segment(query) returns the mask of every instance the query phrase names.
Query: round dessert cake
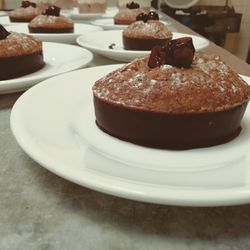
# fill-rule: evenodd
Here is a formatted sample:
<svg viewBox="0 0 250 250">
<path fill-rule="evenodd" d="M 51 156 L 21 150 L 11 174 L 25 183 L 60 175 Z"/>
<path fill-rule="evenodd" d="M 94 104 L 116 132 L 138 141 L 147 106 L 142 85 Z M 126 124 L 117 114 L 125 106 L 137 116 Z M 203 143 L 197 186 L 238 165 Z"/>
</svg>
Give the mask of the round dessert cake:
<svg viewBox="0 0 250 250">
<path fill-rule="evenodd" d="M 77 0 L 76 6 L 78 7 L 79 13 L 104 13 L 106 9 L 107 5 L 107 0 Z"/>
<path fill-rule="evenodd" d="M 170 41 L 165 47 L 159 46 L 154 47 L 149 57 L 140 58 L 110 73 L 95 83 L 93 87 L 94 104 L 96 119 L 96 123 L 101 130 L 117 138 L 137 144 L 155 148 L 176 149 L 186 149 L 206 147 L 224 143 L 238 136 L 241 130 L 241 121 L 250 97 L 250 87 L 228 66 L 216 55 L 200 53 L 194 54 L 194 49 L 191 38 L 183 38 Z"/>
<path fill-rule="evenodd" d="M 60 15 L 60 8 L 59 8 L 55 6 L 50 6 L 40 15 L 39 15 L 33 19 L 31 21 L 28 25 L 29 32 L 32 33 L 73 33 L 74 29 L 74 22 L 70 19 L 64 16 Z"/>
<path fill-rule="evenodd" d="M 158 45 L 165 45 L 168 41 L 172 39 L 172 32 L 167 29 L 163 23 L 159 21 L 159 15 L 155 12 L 152 11 L 147 14 L 141 13 L 136 17 L 137 21 L 131 24 L 124 30 L 122 34 L 123 44 L 125 50 L 151 50 L 153 46 Z"/>
<path fill-rule="evenodd" d="M 35 3 L 27 1 L 22 1 L 21 7 L 18 8 L 8 13 L 10 21 L 13 22 L 29 22 L 34 18 L 40 14 L 40 10 L 37 7 Z"/>
<path fill-rule="evenodd" d="M 43 57 L 42 42 L 39 40 L 31 36 L 25 34 L 13 32 L 9 32 L 5 30 L 3 26 L 0 25 L 0 69 L 1 67 L 0 74 L 0 80 L 5 80 L 14 78 L 34 72 L 42 68 L 45 64 Z"/>
<path fill-rule="evenodd" d="M 116 15 L 114 17 L 114 23 L 120 25 L 129 25 L 134 22 L 136 21 L 136 17 L 141 13 L 147 13 L 142 9 L 141 9 L 139 4 L 132 2 L 128 4 L 127 3 L 126 8 L 122 9 L 120 9 Z"/>
</svg>

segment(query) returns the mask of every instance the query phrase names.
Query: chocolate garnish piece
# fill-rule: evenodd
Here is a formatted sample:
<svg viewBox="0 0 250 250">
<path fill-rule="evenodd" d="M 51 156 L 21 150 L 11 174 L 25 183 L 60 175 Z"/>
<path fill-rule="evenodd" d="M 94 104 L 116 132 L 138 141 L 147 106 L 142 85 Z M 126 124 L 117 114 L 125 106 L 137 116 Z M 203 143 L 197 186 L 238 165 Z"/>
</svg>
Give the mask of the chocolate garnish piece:
<svg viewBox="0 0 250 250">
<path fill-rule="evenodd" d="M 110 44 L 108 48 L 111 49 L 115 49 L 113 48 L 117 45 L 115 43 L 111 43 L 113 44 Z"/>
<path fill-rule="evenodd" d="M 191 66 L 192 63 L 195 50 L 192 40 L 192 38 L 188 37 L 184 37 L 178 39 L 170 40 L 165 48 L 166 50 L 166 63 L 174 66 L 187 68 Z"/>
<path fill-rule="evenodd" d="M 24 8 L 30 7 L 31 6 L 35 8 L 36 8 L 36 3 L 35 3 L 28 1 L 22 1 L 21 7 Z"/>
<path fill-rule="evenodd" d="M 9 33 L 0 23 L 0 40 L 2 40 L 6 39 L 7 36 L 10 35 L 10 31 Z"/>
<path fill-rule="evenodd" d="M 165 64 L 166 62 L 166 54 L 163 46 L 162 46 L 157 45 L 152 48 L 148 63 L 148 66 L 151 68 L 155 68 Z"/>
<path fill-rule="evenodd" d="M 49 6 L 42 14 L 44 15 L 51 16 L 60 16 L 60 8 L 56 6 L 52 5 L 53 6 Z"/>
<path fill-rule="evenodd" d="M 194 44 L 193 46 L 192 38 L 188 37 L 184 37 L 177 39 L 171 40 L 164 46 L 155 46 L 151 51 L 150 57 L 149 58 L 148 65 L 151 69 L 152 68 L 158 67 L 164 64 L 166 64 L 179 67 L 183 67 L 187 68 L 191 66 L 193 59 L 195 51 Z"/>
<path fill-rule="evenodd" d="M 147 20 L 159 20 L 159 15 L 154 11 L 150 11 L 147 16 L 148 16 Z"/>
<path fill-rule="evenodd" d="M 140 8 L 140 5 L 139 4 L 134 2 L 133 0 L 132 2 L 131 2 L 127 4 L 126 5 L 127 8 L 130 9 L 136 9 Z"/>
<path fill-rule="evenodd" d="M 136 16 L 136 21 L 140 21 L 147 22 L 148 18 L 148 15 L 144 13 L 140 13 L 140 14 Z"/>
</svg>

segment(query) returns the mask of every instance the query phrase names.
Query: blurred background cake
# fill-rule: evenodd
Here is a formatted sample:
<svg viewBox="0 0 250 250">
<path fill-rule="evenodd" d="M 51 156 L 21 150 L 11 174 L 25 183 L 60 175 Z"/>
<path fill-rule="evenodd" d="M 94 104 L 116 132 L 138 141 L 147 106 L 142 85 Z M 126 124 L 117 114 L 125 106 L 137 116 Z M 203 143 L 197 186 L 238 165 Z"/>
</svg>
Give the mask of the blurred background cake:
<svg viewBox="0 0 250 250">
<path fill-rule="evenodd" d="M 146 14 L 145 10 L 143 10 L 137 2 L 131 1 L 133 2 L 128 3 L 125 8 L 121 8 L 118 12 L 114 17 L 114 23 L 120 25 L 128 25 L 136 21 L 136 18 L 139 14 L 144 13 Z"/>
<path fill-rule="evenodd" d="M 147 14 L 141 13 L 136 17 L 136 21 L 131 24 L 124 30 L 122 34 L 124 49 L 129 50 L 151 50 L 153 46 L 158 45 L 165 45 L 168 41 L 172 39 L 172 32 L 168 30 L 165 24 L 159 21 L 159 17 L 157 13 L 152 11 Z"/>
<path fill-rule="evenodd" d="M 78 7 L 79 13 L 104 13 L 106 10 L 107 4 L 107 0 L 76 0 L 76 6 Z"/>
<path fill-rule="evenodd" d="M 151 0 L 136 0 L 136 1 L 140 6 L 140 7 L 146 11 L 150 11 L 151 5 Z M 121 8 L 126 8 L 126 5 L 132 2 L 131 0 L 118 0 L 117 3 L 118 8 L 123 9 Z"/>
<path fill-rule="evenodd" d="M 22 1 L 21 4 L 21 6 L 12 11 L 8 12 L 9 18 L 11 22 L 28 22 L 41 13 L 40 9 L 38 8 L 37 7 L 36 3 L 28 1 Z"/>
<path fill-rule="evenodd" d="M 29 32 L 32 33 L 72 33 L 74 30 L 74 22 L 70 19 L 62 15 L 60 15 L 60 8 L 59 8 L 55 6 L 49 6 L 42 14 L 36 17 L 28 24 Z"/>
</svg>

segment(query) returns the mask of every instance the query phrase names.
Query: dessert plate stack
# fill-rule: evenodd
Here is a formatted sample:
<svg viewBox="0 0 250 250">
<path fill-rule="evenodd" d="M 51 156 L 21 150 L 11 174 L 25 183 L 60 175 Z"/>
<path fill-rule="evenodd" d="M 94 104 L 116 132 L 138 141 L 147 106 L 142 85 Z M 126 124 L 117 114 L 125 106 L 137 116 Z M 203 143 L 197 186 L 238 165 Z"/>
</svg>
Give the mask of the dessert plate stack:
<svg viewBox="0 0 250 250">
<path fill-rule="evenodd" d="M 181 151 L 175 151 L 151 149 L 124 142 L 103 133 L 96 128 L 92 104 L 92 86 L 96 80 L 122 65 L 109 65 L 75 71 L 49 79 L 33 87 L 24 93 L 14 106 L 11 115 L 11 129 L 19 144 L 28 155 L 47 169 L 60 176 L 75 183 L 106 193 L 136 200 L 162 204 L 197 206 L 211 206 L 241 204 L 249 202 L 250 192 L 250 156 L 249 152 L 250 114 L 249 109 L 244 117 L 242 134 L 234 140 L 228 143 L 210 148 Z M 250 82 L 250 78 L 244 77 L 246 81 Z M 61 95 L 55 95 L 58 91 Z"/>
</svg>

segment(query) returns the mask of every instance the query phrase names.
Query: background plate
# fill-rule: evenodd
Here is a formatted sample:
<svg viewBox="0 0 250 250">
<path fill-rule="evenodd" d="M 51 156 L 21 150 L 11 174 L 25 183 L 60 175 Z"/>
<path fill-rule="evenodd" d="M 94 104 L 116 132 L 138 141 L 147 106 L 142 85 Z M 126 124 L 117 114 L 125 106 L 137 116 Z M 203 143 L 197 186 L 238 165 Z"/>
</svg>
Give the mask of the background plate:
<svg viewBox="0 0 250 250">
<path fill-rule="evenodd" d="M 238 158 L 229 161 L 210 170 L 206 170 L 187 172 L 157 171 L 139 168 L 111 160 L 102 156 L 91 150 L 86 142 L 80 137 L 76 127 L 79 113 L 85 121 L 90 118 L 84 112 L 84 108 L 92 102 L 92 86 L 95 81 L 121 65 L 111 65 L 80 70 L 62 75 L 49 79 L 25 92 L 18 100 L 12 109 L 11 118 L 11 129 L 18 143 L 29 156 L 46 168 L 56 174 L 73 182 L 99 191 L 126 198 L 154 203 L 191 206 L 208 206 L 231 205 L 248 203 L 250 199 L 250 151 Z M 245 117 L 250 118 L 249 109 Z"/>
<path fill-rule="evenodd" d="M 77 43 L 82 46 L 96 53 L 111 59 L 123 62 L 129 62 L 135 58 L 144 56 L 150 53 L 150 51 L 140 51 L 126 50 L 123 48 L 122 37 L 122 30 L 111 30 L 107 31 L 97 31 L 89 34 L 83 35 L 77 38 Z M 187 34 L 183 33 L 173 32 L 173 39 L 174 39 L 186 36 L 192 37 L 195 49 L 197 51 L 201 50 L 205 48 L 209 45 L 209 41 L 202 37 Z M 110 49 L 109 46 L 114 43 L 115 44 L 114 49 Z"/>
</svg>

